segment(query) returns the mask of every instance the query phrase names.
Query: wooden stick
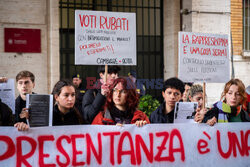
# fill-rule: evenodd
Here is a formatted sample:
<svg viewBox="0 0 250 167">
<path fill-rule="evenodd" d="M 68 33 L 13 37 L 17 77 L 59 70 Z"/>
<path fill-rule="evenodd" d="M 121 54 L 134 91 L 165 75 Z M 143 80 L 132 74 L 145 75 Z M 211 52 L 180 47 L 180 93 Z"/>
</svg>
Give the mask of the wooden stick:
<svg viewBox="0 0 250 167">
<path fill-rule="evenodd" d="M 104 83 L 108 82 L 107 81 L 108 67 L 107 63 L 106 65 L 105 63 L 105 68 L 104 79 Z"/>
<path fill-rule="evenodd" d="M 205 100 L 206 94 L 206 84 L 207 83 L 203 82 L 203 104 L 202 108 L 204 109 L 205 108 L 206 98 Z"/>
</svg>

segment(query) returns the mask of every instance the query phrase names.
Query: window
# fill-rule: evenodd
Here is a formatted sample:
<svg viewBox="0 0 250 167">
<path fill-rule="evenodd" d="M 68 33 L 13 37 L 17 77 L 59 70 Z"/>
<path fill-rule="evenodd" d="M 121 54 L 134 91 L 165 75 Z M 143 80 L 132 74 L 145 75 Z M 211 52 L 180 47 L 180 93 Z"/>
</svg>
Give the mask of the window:
<svg viewBox="0 0 250 167">
<path fill-rule="evenodd" d="M 248 51 L 250 51 L 250 0 L 243 0 L 243 50 Z"/>
</svg>

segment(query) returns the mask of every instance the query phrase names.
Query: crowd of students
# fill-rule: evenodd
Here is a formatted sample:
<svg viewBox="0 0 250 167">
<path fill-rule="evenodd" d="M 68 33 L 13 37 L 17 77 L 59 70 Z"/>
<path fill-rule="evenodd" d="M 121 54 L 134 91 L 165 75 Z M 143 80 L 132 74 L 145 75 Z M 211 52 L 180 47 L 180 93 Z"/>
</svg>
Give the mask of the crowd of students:
<svg viewBox="0 0 250 167">
<path fill-rule="evenodd" d="M 142 111 L 138 110 L 138 106 L 140 95 L 137 90 L 133 80 L 128 77 L 118 77 L 118 73 L 121 69 L 117 66 L 110 66 L 105 81 L 105 69 L 103 65 L 98 68 L 100 79 L 92 88 L 84 91 L 81 87 L 81 80 L 79 75 L 72 76 L 72 81 L 66 80 L 61 80 L 56 83 L 53 89 L 52 93 L 54 101 L 53 116 L 53 126 L 68 125 L 93 124 L 98 125 L 113 125 L 134 124 L 139 127 L 143 126 L 150 123 L 174 123 L 174 111 L 176 102 L 182 101 L 186 102 L 198 102 L 197 110 L 193 113 L 192 118 L 199 123 L 206 123 L 212 127 L 215 123 L 238 122 L 250 122 L 249 111 L 244 105 L 247 99 L 246 89 L 242 81 L 238 79 L 232 79 L 226 83 L 220 100 L 213 105 L 210 109 L 204 107 L 203 90 L 201 85 L 189 83 L 184 84 L 181 80 L 175 77 L 167 79 L 163 84 L 162 95 L 164 101 L 156 110 L 152 112 L 149 118 Z M 25 108 L 26 104 L 26 94 L 34 94 L 33 89 L 35 86 L 35 77 L 30 71 L 20 71 L 16 77 L 16 82 L 19 95 L 16 99 L 15 104 L 15 120 L 12 119 L 12 112 L 8 106 L 0 101 L 0 126 L 7 126 L 14 125 L 20 131 L 28 130 L 27 119 L 29 119 L 28 108 Z M 6 78 L 1 77 L 0 82 L 7 82 Z"/>
</svg>

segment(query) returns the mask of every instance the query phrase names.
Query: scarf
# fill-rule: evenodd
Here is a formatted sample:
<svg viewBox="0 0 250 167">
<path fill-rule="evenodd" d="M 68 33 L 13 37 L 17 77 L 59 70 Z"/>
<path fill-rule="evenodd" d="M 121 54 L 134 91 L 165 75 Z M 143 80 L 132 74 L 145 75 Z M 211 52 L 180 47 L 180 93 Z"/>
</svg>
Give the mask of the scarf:
<svg viewBox="0 0 250 167">
<path fill-rule="evenodd" d="M 131 112 L 127 111 L 122 111 L 118 109 L 114 106 L 110 111 L 111 116 L 113 120 L 117 123 L 126 124 L 130 124 L 133 117 L 133 114 Z"/>
<path fill-rule="evenodd" d="M 215 109 L 216 107 L 219 111 L 218 116 L 218 123 L 228 123 L 228 116 L 229 114 L 233 116 L 235 116 L 239 114 L 241 109 L 240 105 L 239 107 L 232 107 L 229 105 L 221 101 L 220 101 L 214 104 Z"/>
</svg>

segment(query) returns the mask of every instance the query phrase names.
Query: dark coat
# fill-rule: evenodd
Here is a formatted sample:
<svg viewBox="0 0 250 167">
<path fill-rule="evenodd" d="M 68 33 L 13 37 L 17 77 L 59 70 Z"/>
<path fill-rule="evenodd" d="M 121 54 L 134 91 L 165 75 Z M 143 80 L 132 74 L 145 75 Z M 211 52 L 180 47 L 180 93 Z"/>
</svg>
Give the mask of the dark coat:
<svg viewBox="0 0 250 167">
<path fill-rule="evenodd" d="M 165 102 L 161 104 L 156 110 L 151 113 L 149 119 L 151 124 L 152 123 L 173 123 L 174 121 L 174 110 L 173 110 L 167 114 L 163 113 L 165 112 Z"/>
<path fill-rule="evenodd" d="M 20 95 L 16 98 L 15 103 L 15 122 L 23 122 L 27 124 L 26 119 L 27 118 L 20 118 L 19 114 L 23 111 L 21 110 L 26 107 L 26 101 L 23 100 Z"/>
<path fill-rule="evenodd" d="M 13 126 L 12 111 L 6 104 L 1 102 L 1 98 L 0 101 L 0 126 Z"/>
<path fill-rule="evenodd" d="M 76 111 L 73 110 L 75 109 L 71 109 L 68 113 L 64 114 L 60 112 L 57 105 L 55 105 L 53 109 L 53 126 L 68 125 L 77 125 L 81 124 L 81 123 L 78 116 L 77 117 Z"/>
<path fill-rule="evenodd" d="M 106 97 L 101 94 L 101 90 L 99 89 L 91 89 L 87 90 L 83 98 L 82 107 L 82 113 L 83 119 L 86 124 L 91 124 L 94 119 L 99 112 L 100 111 L 102 111 L 105 103 L 106 101 Z"/>
<path fill-rule="evenodd" d="M 85 90 L 80 88 L 77 88 L 76 91 L 76 101 L 75 105 L 77 109 L 81 112 L 82 110 L 82 102 L 85 92 Z"/>
<path fill-rule="evenodd" d="M 206 122 L 214 117 L 216 117 L 217 121 L 218 120 L 219 110 L 217 107 L 214 107 L 210 109 L 205 115 L 203 121 L 203 123 L 207 123 Z M 250 119 L 248 113 L 242 109 L 241 109 L 240 113 L 240 117 L 243 123 L 244 122 L 250 122 Z M 227 114 L 227 115 L 228 121 L 229 119 L 231 115 L 232 114 Z"/>
</svg>

